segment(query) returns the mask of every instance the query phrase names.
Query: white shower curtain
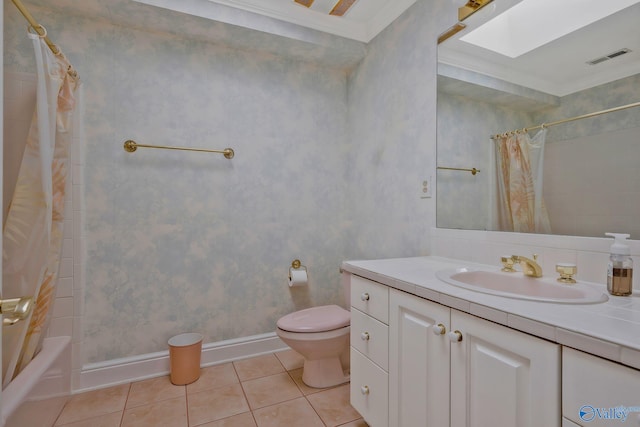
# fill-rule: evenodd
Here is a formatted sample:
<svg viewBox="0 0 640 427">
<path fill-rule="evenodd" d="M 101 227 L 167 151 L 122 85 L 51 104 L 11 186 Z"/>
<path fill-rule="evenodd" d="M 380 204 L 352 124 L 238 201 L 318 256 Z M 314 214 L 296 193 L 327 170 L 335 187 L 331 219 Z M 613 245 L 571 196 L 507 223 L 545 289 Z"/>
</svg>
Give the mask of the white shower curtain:
<svg viewBox="0 0 640 427">
<path fill-rule="evenodd" d="M 80 82 L 78 78 L 69 74 L 70 64 L 63 54 L 54 55 L 44 41 L 37 35 L 29 34 L 35 49 L 37 81 L 37 97 L 36 108 L 30 128 L 15 190 L 3 229 L 3 297 L 8 298 L 27 296 L 35 296 L 34 309 L 28 319 L 10 326 L 2 326 L 3 388 L 26 366 L 39 350 L 48 324 L 50 309 L 53 303 L 61 253 L 64 213 L 65 193 L 70 162 L 70 146 L 79 125 L 80 108 L 79 104 Z"/>
<path fill-rule="evenodd" d="M 490 230 L 538 233 L 551 233 L 551 226 L 542 194 L 543 186 L 543 165 L 544 147 L 547 130 L 542 128 L 532 139 L 527 133 L 515 132 L 497 137 L 493 140 L 494 146 L 493 167 L 494 171 L 491 192 Z"/>
</svg>

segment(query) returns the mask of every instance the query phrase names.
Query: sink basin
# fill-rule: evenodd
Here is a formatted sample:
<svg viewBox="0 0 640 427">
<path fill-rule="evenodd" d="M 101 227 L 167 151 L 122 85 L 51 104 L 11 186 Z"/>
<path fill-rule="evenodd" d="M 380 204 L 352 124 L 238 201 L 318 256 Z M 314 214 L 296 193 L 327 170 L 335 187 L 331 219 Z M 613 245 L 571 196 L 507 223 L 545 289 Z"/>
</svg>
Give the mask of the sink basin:
<svg viewBox="0 0 640 427">
<path fill-rule="evenodd" d="M 520 272 L 510 273 L 499 271 L 490 271 L 464 268 L 437 271 L 436 276 L 441 280 L 452 285 L 470 290 L 504 297 L 544 302 L 571 304 L 588 304 L 604 302 L 608 300 L 608 296 L 594 285 L 579 282 L 571 285 L 564 284 L 557 282 L 555 278 L 535 278 L 524 275 Z"/>
</svg>

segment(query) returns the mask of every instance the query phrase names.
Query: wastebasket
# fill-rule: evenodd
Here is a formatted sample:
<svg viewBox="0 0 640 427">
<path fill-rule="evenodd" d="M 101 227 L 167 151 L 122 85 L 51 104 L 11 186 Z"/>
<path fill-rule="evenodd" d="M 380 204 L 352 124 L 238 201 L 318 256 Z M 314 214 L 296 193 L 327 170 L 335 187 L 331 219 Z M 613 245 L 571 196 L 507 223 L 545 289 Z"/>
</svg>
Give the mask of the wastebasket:
<svg viewBox="0 0 640 427">
<path fill-rule="evenodd" d="M 168 339 L 170 362 L 170 380 L 173 385 L 184 385 L 192 383 L 198 379 L 200 375 L 200 367 L 202 344 L 203 336 L 198 333 L 184 333 Z"/>
</svg>

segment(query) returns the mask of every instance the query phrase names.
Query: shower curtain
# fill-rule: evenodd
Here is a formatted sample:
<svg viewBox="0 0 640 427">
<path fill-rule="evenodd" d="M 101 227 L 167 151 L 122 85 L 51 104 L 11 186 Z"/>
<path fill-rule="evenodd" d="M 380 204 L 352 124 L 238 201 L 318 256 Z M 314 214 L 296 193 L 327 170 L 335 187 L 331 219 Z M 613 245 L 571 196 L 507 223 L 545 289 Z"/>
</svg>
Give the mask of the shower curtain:
<svg viewBox="0 0 640 427">
<path fill-rule="evenodd" d="M 39 36 L 30 33 L 36 56 L 37 92 L 36 108 L 28 133 L 26 144 L 15 190 L 3 229 L 3 296 L 7 298 L 27 296 L 34 296 L 35 302 L 34 308 L 29 318 L 10 326 L 3 326 L 2 336 L 3 364 L 3 388 L 31 361 L 39 349 L 48 325 L 49 314 L 54 298 L 62 247 L 65 193 L 70 165 L 70 146 L 73 140 L 79 138 L 80 92 L 80 82 L 78 78 L 69 74 L 70 64 L 61 52 L 55 56 Z"/>
<path fill-rule="evenodd" d="M 495 181 L 492 186 L 492 191 L 495 195 L 492 199 L 491 226 L 492 230 L 551 234 L 551 228 L 549 219 L 542 195 L 543 181 L 543 163 L 544 147 L 547 129 L 542 129 L 532 138 L 526 133 L 514 132 L 494 138 L 495 162 Z"/>
</svg>

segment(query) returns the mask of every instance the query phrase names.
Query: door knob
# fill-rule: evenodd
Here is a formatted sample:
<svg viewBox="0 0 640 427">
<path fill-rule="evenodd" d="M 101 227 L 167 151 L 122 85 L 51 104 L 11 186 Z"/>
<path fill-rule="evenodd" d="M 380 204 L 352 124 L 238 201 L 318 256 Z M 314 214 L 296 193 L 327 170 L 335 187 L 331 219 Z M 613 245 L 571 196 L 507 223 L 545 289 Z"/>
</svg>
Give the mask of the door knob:
<svg viewBox="0 0 640 427">
<path fill-rule="evenodd" d="M 28 317 L 33 307 L 33 297 L 22 297 L 20 298 L 12 298 L 0 300 L 0 314 L 8 318 L 3 319 L 3 325 L 12 325 Z"/>
<path fill-rule="evenodd" d="M 455 331 L 449 332 L 447 335 L 450 341 L 455 342 L 461 342 L 463 339 L 462 333 L 460 331 L 456 330 Z"/>
<path fill-rule="evenodd" d="M 370 334 L 367 332 L 362 332 L 361 335 L 361 339 L 364 341 L 368 341 L 370 338 Z"/>
<path fill-rule="evenodd" d="M 432 328 L 432 332 L 436 335 L 444 335 L 446 332 L 446 328 L 442 323 L 438 323 L 438 324 L 433 326 Z"/>
</svg>

